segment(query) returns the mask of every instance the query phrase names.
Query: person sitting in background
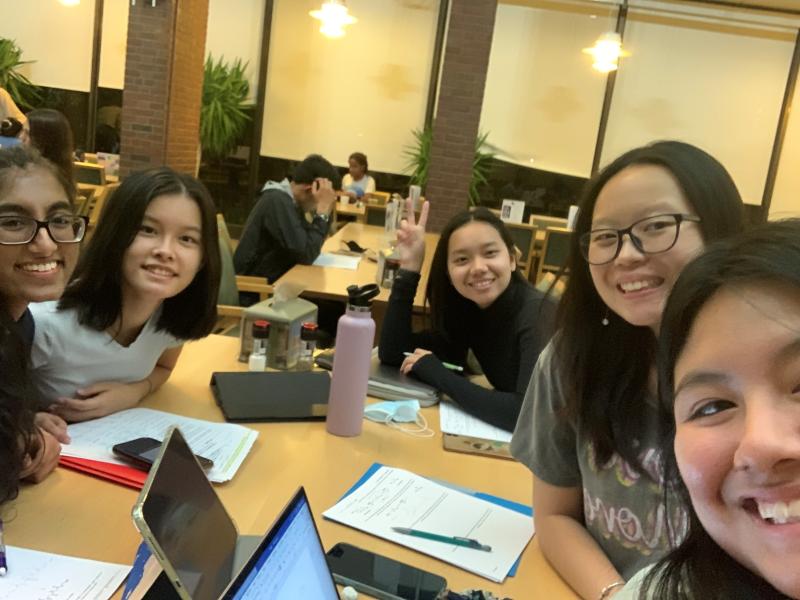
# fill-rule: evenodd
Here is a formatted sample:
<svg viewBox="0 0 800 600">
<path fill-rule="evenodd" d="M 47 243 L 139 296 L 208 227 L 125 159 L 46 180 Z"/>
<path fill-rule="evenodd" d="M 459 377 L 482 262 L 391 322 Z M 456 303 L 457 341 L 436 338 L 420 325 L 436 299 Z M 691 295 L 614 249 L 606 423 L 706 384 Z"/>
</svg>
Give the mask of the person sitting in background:
<svg viewBox="0 0 800 600">
<path fill-rule="evenodd" d="M 348 160 L 349 170 L 342 179 L 342 194 L 356 200 L 361 198 L 366 194 L 375 192 L 376 187 L 374 179 L 367 174 L 368 166 L 367 156 L 359 151 L 351 154 Z"/>
<path fill-rule="evenodd" d="M 0 150 L 0 466 L 0 503 L 16 495 L 18 478 L 26 478 L 36 482 L 43 480 L 57 465 L 61 442 L 68 442 L 65 423 L 59 417 L 45 413 L 35 414 L 36 398 L 28 367 L 35 326 L 28 303 L 55 299 L 60 296 L 78 258 L 79 244 L 85 232 L 85 220 L 72 213 L 73 196 L 70 184 L 56 167 L 34 150 L 22 146 Z"/>
<path fill-rule="evenodd" d="M 74 182 L 73 165 L 74 146 L 72 129 L 64 114 L 54 109 L 35 109 L 28 114 L 28 121 L 23 132 L 23 141 L 28 143 L 38 150 L 43 156 L 55 164 L 65 175 L 70 181 Z"/>
<path fill-rule="evenodd" d="M 417 224 L 408 199 L 408 220 L 403 220 L 397 232 L 397 248 L 400 254 L 400 268 L 394 281 L 381 332 L 379 354 L 382 362 L 393 365 L 444 392 L 466 411 L 486 422 L 512 432 L 514 428 L 531 374 L 541 351 L 550 340 L 555 306 L 528 282 L 517 268 L 513 239 L 502 221 L 484 207 L 456 214 L 443 229 L 432 260 L 427 288 L 432 327 L 424 331 L 412 331 L 413 303 L 425 254 L 424 237 L 429 205 L 424 201 Z M 494 389 L 485 388 L 448 369 L 443 360 L 463 366 L 471 349 Z"/>
<path fill-rule="evenodd" d="M 266 277 L 269 282 L 274 282 L 296 264 L 310 264 L 317 258 L 329 229 L 330 213 L 336 199 L 335 189 L 339 187 L 339 176 L 332 164 L 320 155 L 313 154 L 307 157 L 296 167 L 292 181 L 285 179 L 280 182 L 268 181 L 262 189 L 262 193 L 249 215 L 234 255 L 236 274 Z M 310 223 L 305 217 L 306 212 L 314 213 Z"/>
<path fill-rule="evenodd" d="M 800 487 L 800 220 L 771 222 L 713 246 L 684 269 L 672 290 L 662 320 L 659 353 L 659 407 L 666 483 L 674 489 L 677 502 L 688 514 L 688 533 L 678 547 L 653 566 L 637 574 L 614 599 L 800 599 L 800 538 L 798 527 Z"/>
</svg>

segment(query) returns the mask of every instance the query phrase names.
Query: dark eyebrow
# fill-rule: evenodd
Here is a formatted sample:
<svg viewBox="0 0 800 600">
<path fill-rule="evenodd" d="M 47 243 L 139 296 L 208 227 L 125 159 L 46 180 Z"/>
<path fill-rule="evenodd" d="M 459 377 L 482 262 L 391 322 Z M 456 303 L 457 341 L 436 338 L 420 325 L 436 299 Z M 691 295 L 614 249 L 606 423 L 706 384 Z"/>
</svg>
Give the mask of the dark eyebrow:
<svg viewBox="0 0 800 600">
<path fill-rule="evenodd" d="M 143 217 L 142 222 L 149 221 L 160 225 L 161 223 L 159 220 L 149 215 L 145 214 Z M 202 234 L 202 227 L 191 225 L 183 230 L 193 231 L 199 234 Z"/>
<path fill-rule="evenodd" d="M 729 375 L 720 372 L 712 371 L 692 371 L 681 379 L 679 383 L 675 388 L 673 396 L 676 397 L 686 388 L 695 386 L 715 384 L 726 383 L 730 382 L 731 378 Z"/>
</svg>

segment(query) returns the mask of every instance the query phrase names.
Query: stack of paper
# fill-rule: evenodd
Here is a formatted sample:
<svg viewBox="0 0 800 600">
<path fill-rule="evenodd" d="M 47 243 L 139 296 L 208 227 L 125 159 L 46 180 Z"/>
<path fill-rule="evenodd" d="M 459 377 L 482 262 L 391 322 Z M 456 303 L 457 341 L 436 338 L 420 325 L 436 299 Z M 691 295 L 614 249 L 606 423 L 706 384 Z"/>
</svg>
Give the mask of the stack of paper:
<svg viewBox="0 0 800 600">
<path fill-rule="evenodd" d="M 214 467 L 207 473 L 211 482 L 225 482 L 233 477 L 258 436 L 258 432 L 240 425 L 225 423 L 215 423 L 145 408 L 133 408 L 98 419 L 70 425 L 68 431 L 72 442 L 62 447 L 62 460 L 66 466 L 77 468 L 130 485 L 134 485 L 121 480 L 128 476 L 126 463 L 116 458 L 111 449 L 114 445 L 141 437 L 149 437 L 161 440 L 170 426 L 178 425 L 194 453 L 214 460 Z M 143 473 L 142 484 L 147 477 Z"/>
<path fill-rule="evenodd" d="M 384 538 L 432 556 L 497 582 L 503 581 L 533 535 L 532 517 L 445 486 L 403 470 L 381 466 L 359 482 L 356 487 L 334 506 L 323 513 L 324 517 Z M 447 536 L 471 538 L 491 547 L 491 552 L 401 534 L 394 531 L 392 527 L 402 527 Z"/>
<path fill-rule="evenodd" d="M 508 443 L 512 440 L 512 433 L 489 424 L 469 414 L 459 407 L 449 402 L 441 402 L 440 407 L 440 426 L 442 433 L 458 435 L 479 439 Z"/>
<path fill-rule="evenodd" d="M 7 546 L 6 551 L 8 566 L 7 574 L 0 578 L 0 598 L 9 599 L 48 599 L 65 598 L 87 600 L 106 600 L 111 597 L 127 575 L 131 567 L 121 565 L 42 552 L 17 547 Z"/>
<path fill-rule="evenodd" d="M 361 255 L 346 255 L 334 253 L 320 253 L 312 264 L 316 266 L 338 268 L 350 270 L 357 270 L 359 264 L 361 260 Z"/>
</svg>

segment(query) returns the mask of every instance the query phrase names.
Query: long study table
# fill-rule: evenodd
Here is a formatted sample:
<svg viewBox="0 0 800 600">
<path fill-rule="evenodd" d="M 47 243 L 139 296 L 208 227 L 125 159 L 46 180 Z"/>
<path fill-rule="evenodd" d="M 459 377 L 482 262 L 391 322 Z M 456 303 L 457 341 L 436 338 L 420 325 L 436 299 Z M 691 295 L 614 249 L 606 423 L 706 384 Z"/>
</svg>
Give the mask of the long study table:
<svg viewBox="0 0 800 600">
<path fill-rule="evenodd" d="M 557 599 L 577 597 L 545 561 L 535 537 L 524 551 L 518 574 L 500 585 L 420 553 L 322 518 L 321 513 L 334 504 L 374 461 L 530 505 L 532 477 L 522 465 L 508 460 L 443 451 L 437 407 L 422 410 L 436 436 L 429 438 L 412 437 L 384 425 L 365 420 L 361 436 L 343 439 L 326 433 L 324 422 L 268 423 L 244 424 L 260 432 L 257 440 L 232 481 L 214 487 L 242 533 L 262 535 L 298 486 L 305 485 L 326 550 L 340 540 L 445 576 L 452 590 L 469 588 L 490 590 L 500 597 L 523 599 Z M 140 540 L 129 516 L 138 491 L 63 468 L 59 468 L 41 484 L 24 486 L 18 498 L 4 508 L 6 543 L 28 548 L 130 565 Z M 236 338 L 215 335 L 187 344 L 169 381 L 143 402 L 142 406 L 213 421 L 224 420 L 208 386 L 212 371 L 246 370 L 246 365 L 237 362 L 238 342 Z M 13 569 L 13 556 L 9 556 L 9 567 Z"/>
</svg>

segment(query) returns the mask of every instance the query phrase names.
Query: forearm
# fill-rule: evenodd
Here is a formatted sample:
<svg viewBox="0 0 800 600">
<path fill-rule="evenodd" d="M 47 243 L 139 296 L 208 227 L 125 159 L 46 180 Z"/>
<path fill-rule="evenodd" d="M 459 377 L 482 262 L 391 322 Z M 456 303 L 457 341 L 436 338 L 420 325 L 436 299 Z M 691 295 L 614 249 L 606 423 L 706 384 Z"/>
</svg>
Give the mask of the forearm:
<svg viewBox="0 0 800 600">
<path fill-rule="evenodd" d="M 599 598 L 603 589 L 610 584 L 623 579 L 591 535 L 581 523 L 570 516 L 554 514 L 535 519 L 536 531 L 542 553 L 563 579 L 583 598 L 594 600 Z"/>
<path fill-rule="evenodd" d="M 418 285 L 419 275 L 414 273 L 401 271 L 394 283 L 392 292 L 383 321 L 379 346 L 379 359 L 384 363 L 397 366 L 403 362 L 404 357 L 403 353 L 412 351 L 419 346 L 429 350 L 433 340 L 430 332 L 414 333 L 412 328 L 413 306 L 413 299 Z"/>
</svg>

